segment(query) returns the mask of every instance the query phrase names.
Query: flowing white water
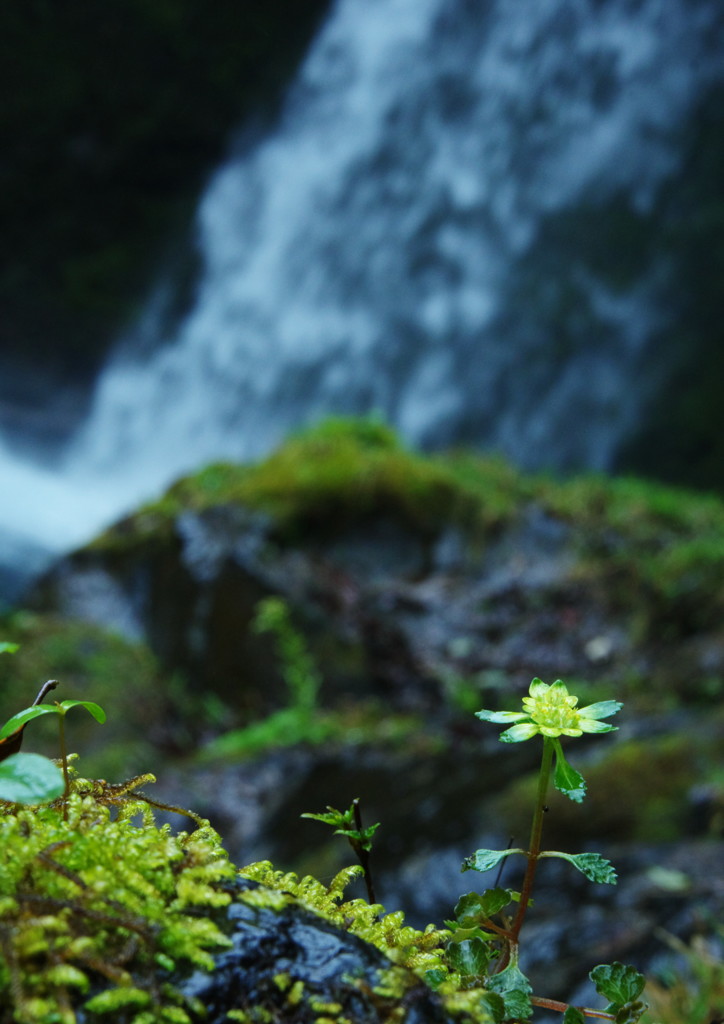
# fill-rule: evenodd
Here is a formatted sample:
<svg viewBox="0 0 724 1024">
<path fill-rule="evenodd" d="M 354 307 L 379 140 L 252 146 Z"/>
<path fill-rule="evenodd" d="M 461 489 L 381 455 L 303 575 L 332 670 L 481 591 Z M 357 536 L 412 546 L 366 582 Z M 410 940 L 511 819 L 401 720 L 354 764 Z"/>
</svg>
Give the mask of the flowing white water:
<svg viewBox="0 0 724 1024">
<path fill-rule="evenodd" d="M 606 0 L 503 0 L 485 5 L 464 0 L 340 0 L 308 55 L 274 131 L 241 147 L 213 177 L 199 206 L 197 231 L 202 270 L 193 307 L 173 337 L 162 337 L 151 306 L 138 334 L 160 333 L 150 357 L 127 338 L 101 377 L 89 421 L 63 458 L 51 467 L 14 454 L 0 439 L 0 472 L 5 483 L 0 522 L 0 563 L 67 549 L 183 472 L 214 458 L 253 458 L 267 451 L 293 427 L 325 413 L 380 411 L 413 442 L 440 443 L 464 434 L 527 465 L 608 467 L 618 446 L 638 420 L 652 335 L 664 314 L 659 301 L 667 267 L 651 263 L 624 294 L 575 265 L 566 272 L 589 316 L 585 327 L 563 341 L 537 310 L 511 297 L 510 283 L 548 217 L 583 200 L 595 205 L 623 191 L 634 210 L 648 211 L 663 180 L 678 168 L 674 137 L 702 90 L 724 72 L 715 39 L 719 0 Z M 539 267 L 543 296 L 558 283 Z"/>
</svg>

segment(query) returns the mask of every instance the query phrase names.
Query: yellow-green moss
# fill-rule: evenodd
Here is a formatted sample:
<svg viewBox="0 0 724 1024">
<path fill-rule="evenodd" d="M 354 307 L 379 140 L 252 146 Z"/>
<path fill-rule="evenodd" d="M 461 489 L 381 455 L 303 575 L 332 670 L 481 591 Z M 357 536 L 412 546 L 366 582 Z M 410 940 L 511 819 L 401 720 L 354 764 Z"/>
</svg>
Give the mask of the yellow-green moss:
<svg viewBox="0 0 724 1024">
<path fill-rule="evenodd" d="M 4 1024 L 47 1024 L 52 1021 L 74 1023 L 73 1003 L 81 993 L 88 1022 L 115 1009 L 139 1008 L 132 1024 L 187 1024 L 189 1009 L 169 982 L 178 963 L 209 970 L 213 965 L 212 953 L 230 944 L 209 917 L 202 914 L 230 901 L 218 884 L 236 874 L 214 831 L 206 824 L 189 833 L 174 834 L 169 826 L 155 827 L 149 806 L 132 790 L 77 779 L 66 807 L 59 802 L 43 807 L 23 808 L 0 802 L 0 847 L 4 864 L 0 877 L 0 1021 Z"/>
<path fill-rule="evenodd" d="M 378 948 L 392 962 L 389 970 L 385 971 L 375 992 L 383 999 L 401 1001 L 409 986 L 409 970 L 425 982 L 429 971 L 437 976 L 435 987 L 449 1010 L 479 1024 L 491 1024 L 492 1019 L 484 1003 L 485 991 L 479 988 L 466 989 L 460 975 L 448 966 L 444 957 L 445 947 L 451 933 L 446 929 L 430 924 L 423 930 L 406 925 L 403 911 L 387 913 L 382 905 L 368 903 L 362 899 L 345 900 L 344 893 L 351 881 L 362 874 L 362 868 L 358 865 L 345 868 L 326 886 L 312 876 L 299 877 L 293 873 L 276 870 L 270 862 L 258 862 L 240 869 L 243 876 L 260 882 L 265 888 L 242 894 L 241 899 L 248 901 L 255 898 L 264 902 L 280 897 L 284 902 L 299 902 L 321 916 Z"/>
</svg>

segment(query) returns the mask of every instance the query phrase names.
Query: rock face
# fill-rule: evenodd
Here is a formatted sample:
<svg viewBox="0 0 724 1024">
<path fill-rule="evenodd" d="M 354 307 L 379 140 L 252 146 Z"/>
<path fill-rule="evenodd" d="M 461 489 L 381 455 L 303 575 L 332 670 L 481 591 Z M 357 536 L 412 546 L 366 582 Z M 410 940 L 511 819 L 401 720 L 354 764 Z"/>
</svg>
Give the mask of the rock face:
<svg viewBox="0 0 724 1024">
<path fill-rule="evenodd" d="M 540 509 L 531 508 L 520 521 L 477 553 L 452 526 L 431 542 L 383 516 L 332 536 L 328 542 L 290 544 L 278 541 L 272 522 L 233 505 L 181 513 L 167 535 L 126 551 L 82 550 L 59 564 L 42 585 L 42 604 L 148 642 L 165 666 L 182 671 L 205 691 L 214 693 L 245 714 L 269 710 L 282 696 L 279 685 L 268 685 L 275 675 L 267 641 L 254 637 L 249 628 L 258 601 L 271 594 L 284 596 L 319 659 L 330 702 L 349 694 L 381 697 L 391 708 L 429 710 L 445 703 L 444 685 L 453 686 L 452 675 L 469 677 L 482 673 L 481 686 L 492 686 L 503 677 L 524 688 L 533 675 L 595 676 L 632 658 L 631 641 L 592 588 L 574 580 L 573 532 Z"/>
</svg>

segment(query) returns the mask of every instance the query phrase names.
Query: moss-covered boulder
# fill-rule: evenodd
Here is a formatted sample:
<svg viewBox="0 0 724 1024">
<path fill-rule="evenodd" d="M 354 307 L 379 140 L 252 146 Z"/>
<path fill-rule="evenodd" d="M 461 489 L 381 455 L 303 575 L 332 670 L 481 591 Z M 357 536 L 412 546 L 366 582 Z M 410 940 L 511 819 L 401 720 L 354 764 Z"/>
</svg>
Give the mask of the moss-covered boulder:
<svg viewBox="0 0 724 1024">
<path fill-rule="evenodd" d="M 219 1024 L 230 1022 L 380 1022 L 451 1024 L 451 1013 L 423 980 L 424 970 L 441 964 L 447 932 L 430 928 L 423 933 L 404 926 L 403 915 L 385 915 L 382 907 L 344 900 L 344 890 L 356 869 L 343 872 L 330 886 L 274 871 L 269 864 L 252 865 L 238 875 L 209 824 L 199 820 L 191 833 L 155 826 L 149 799 L 138 789 L 153 776 L 118 785 L 75 779 L 71 796 L 44 807 L 22 808 L 0 801 L 0 848 L 4 867 L 0 879 L 0 1020 L 5 1024 L 90 1024 L 99 1020 L 115 1024 Z M 448 1003 L 474 1012 L 478 1024 L 491 1021 L 482 992 L 455 995 L 455 977 L 450 975 Z"/>
<path fill-rule="evenodd" d="M 273 593 L 285 598 L 322 668 L 324 701 L 363 695 L 381 697 L 391 706 L 425 708 L 475 703 L 483 693 L 499 688 L 524 689 L 533 675 L 557 674 L 592 681 L 616 678 L 618 690 L 688 703 L 712 701 L 724 686 L 724 505 L 719 499 L 631 479 L 577 478 L 563 482 L 520 474 L 501 461 L 461 451 L 429 457 L 405 449 L 386 428 L 372 421 L 331 421 L 290 440 L 269 458 L 252 466 L 214 465 L 178 482 L 162 498 L 121 521 L 87 547 L 62 560 L 42 581 L 31 600 L 36 607 L 91 621 L 148 642 L 166 668 L 184 673 L 194 686 L 227 702 L 232 714 L 259 715 L 285 699 L 267 640 L 249 629 L 258 600 Z"/>
</svg>

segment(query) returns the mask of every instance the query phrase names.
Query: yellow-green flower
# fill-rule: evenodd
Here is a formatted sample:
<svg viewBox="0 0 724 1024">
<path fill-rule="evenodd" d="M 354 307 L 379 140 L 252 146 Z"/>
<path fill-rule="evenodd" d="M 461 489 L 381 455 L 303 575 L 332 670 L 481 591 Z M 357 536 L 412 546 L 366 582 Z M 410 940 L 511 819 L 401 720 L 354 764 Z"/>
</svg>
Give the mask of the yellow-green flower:
<svg viewBox="0 0 724 1024">
<path fill-rule="evenodd" d="M 483 710 L 475 714 L 482 720 L 500 724 L 517 723 L 501 734 L 500 739 L 505 742 L 520 742 L 539 734 L 552 739 L 563 735 L 577 737 L 584 733 L 600 733 L 612 731 L 617 728 L 601 721 L 620 710 L 622 703 L 615 701 L 603 701 L 578 709 L 578 697 L 569 694 L 565 685 L 560 679 L 549 685 L 535 677 L 529 688 L 529 696 L 523 698 L 523 712 L 495 712 Z"/>
</svg>

